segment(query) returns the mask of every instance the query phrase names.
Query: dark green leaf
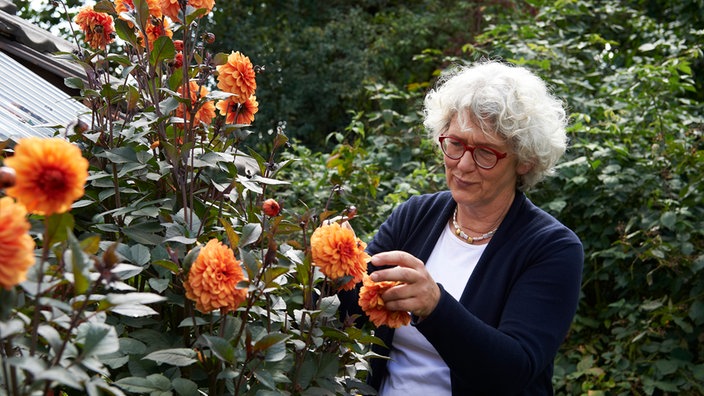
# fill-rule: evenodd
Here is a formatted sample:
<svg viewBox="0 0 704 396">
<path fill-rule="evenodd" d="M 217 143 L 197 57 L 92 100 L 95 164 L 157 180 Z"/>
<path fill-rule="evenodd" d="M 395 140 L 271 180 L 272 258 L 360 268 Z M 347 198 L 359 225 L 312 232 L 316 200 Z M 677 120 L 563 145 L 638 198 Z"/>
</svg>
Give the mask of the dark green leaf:
<svg viewBox="0 0 704 396">
<path fill-rule="evenodd" d="M 220 359 L 226 362 L 235 363 L 235 350 L 229 342 L 223 338 L 214 336 L 204 335 L 204 337 L 209 347 L 216 356 Z"/>
<path fill-rule="evenodd" d="M 156 351 L 149 354 L 142 359 L 152 360 L 158 363 L 167 363 L 174 366 L 188 366 L 198 361 L 196 352 L 192 349 L 186 348 L 177 348 L 173 349 L 169 349 Z"/>
<path fill-rule="evenodd" d="M 198 394 L 198 385 L 194 382 L 188 379 L 182 378 L 174 378 L 172 381 L 173 388 L 179 396 L 190 396 Z"/>
<path fill-rule="evenodd" d="M 81 295 L 85 293 L 90 286 L 90 275 L 88 269 L 88 264 L 91 263 L 90 259 L 84 254 L 78 241 L 70 231 L 68 234 L 68 239 L 71 255 L 71 266 L 74 279 L 73 281 L 76 294 Z"/>
<path fill-rule="evenodd" d="M 73 230 L 74 226 L 74 219 L 70 212 L 59 214 L 54 214 L 47 217 L 47 230 L 48 240 L 45 242 L 50 246 L 54 244 L 66 241 L 69 230 Z"/>
<path fill-rule="evenodd" d="M 153 48 L 151 52 L 150 59 L 150 64 L 154 67 L 159 67 L 160 63 L 164 62 L 166 60 L 170 60 L 174 59 L 175 54 L 175 50 L 174 45 L 171 39 L 167 36 L 161 36 L 156 39 L 153 44 Z"/>
<path fill-rule="evenodd" d="M 243 228 L 241 237 L 239 242 L 239 247 L 243 247 L 253 243 L 257 241 L 261 237 L 262 231 L 262 227 L 260 223 L 247 223 Z"/>
<path fill-rule="evenodd" d="M 119 344 L 117 334 L 114 327 L 103 323 L 88 322 L 80 325 L 77 330 L 76 342 L 82 346 L 82 354 L 88 357 L 96 355 L 100 355 L 117 352 L 119 349 Z"/>
</svg>

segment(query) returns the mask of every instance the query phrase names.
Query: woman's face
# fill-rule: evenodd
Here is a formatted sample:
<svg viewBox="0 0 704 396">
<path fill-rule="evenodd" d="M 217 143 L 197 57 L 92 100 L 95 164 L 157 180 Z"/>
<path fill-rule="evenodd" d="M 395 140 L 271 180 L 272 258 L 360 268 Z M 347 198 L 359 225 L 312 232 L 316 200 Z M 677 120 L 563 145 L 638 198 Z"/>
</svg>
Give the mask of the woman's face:
<svg viewBox="0 0 704 396">
<path fill-rule="evenodd" d="M 492 169 L 484 169 L 477 166 L 469 150 L 458 160 L 453 160 L 443 154 L 447 183 L 455 201 L 462 205 L 477 207 L 489 207 L 493 205 L 503 205 L 507 200 L 512 199 L 517 183 L 518 177 L 531 169 L 529 165 L 518 165 L 517 158 L 510 150 L 508 143 L 496 135 L 487 136 L 479 127 L 468 119 L 464 128 L 460 126 L 457 115 L 452 120 L 444 136 L 455 138 L 469 146 L 483 146 L 491 148 L 501 153 L 507 153 L 506 157 L 499 160 Z"/>
</svg>

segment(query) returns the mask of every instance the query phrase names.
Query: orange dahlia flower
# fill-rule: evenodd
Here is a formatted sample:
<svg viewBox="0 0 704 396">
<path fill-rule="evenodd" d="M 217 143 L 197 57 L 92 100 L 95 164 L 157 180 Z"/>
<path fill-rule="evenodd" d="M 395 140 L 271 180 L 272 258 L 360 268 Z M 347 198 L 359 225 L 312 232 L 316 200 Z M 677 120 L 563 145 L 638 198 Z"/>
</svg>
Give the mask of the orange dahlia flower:
<svg viewBox="0 0 704 396">
<path fill-rule="evenodd" d="M 232 99 L 242 104 L 256 92 L 256 74 L 252 63 L 248 57 L 243 55 L 238 51 L 230 53 L 227 63 L 222 65 L 217 65 L 218 79 L 218 83 L 217 87 L 226 92 L 232 93 L 238 95 Z"/>
<path fill-rule="evenodd" d="M 201 121 L 209 125 L 216 114 L 213 101 L 205 101 L 200 106 L 196 112 L 193 124 L 198 125 Z M 190 96 L 190 103 L 193 107 L 202 98 L 209 94 L 209 90 L 204 86 L 198 84 L 195 80 L 190 80 L 188 88 L 188 93 Z M 176 116 L 186 119 L 190 117 L 185 103 L 181 103 L 176 110 Z M 184 87 L 182 84 L 177 91 L 183 98 L 187 95 L 184 91 Z"/>
<path fill-rule="evenodd" d="M 84 187 L 88 174 L 88 161 L 83 157 L 79 148 L 66 140 L 59 138 L 48 138 L 30 137 L 19 140 L 14 150 L 14 155 L 5 160 L 5 165 L 14 169 L 16 173 L 16 184 L 6 190 L 7 195 L 14 197 L 27 208 L 30 213 L 48 215 L 69 211 L 74 201 L 84 195 Z"/>
<path fill-rule="evenodd" d="M 223 309 L 227 311 L 234 311 L 247 298 L 247 289 L 237 289 L 237 283 L 245 279 L 240 263 L 235 257 L 233 251 L 216 239 L 212 239 L 201 249 L 194 263 L 190 269 L 184 285 L 187 298 L 195 302 L 196 308 L 203 313 L 207 313 L 217 309 Z"/>
<path fill-rule="evenodd" d="M 366 244 L 357 238 L 350 227 L 342 227 L 339 223 L 335 222 L 318 227 L 310 238 L 313 263 L 320 268 L 321 272 L 331 279 L 336 280 L 346 276 L 352 276 L 351 280 L 339 288 L 342 290 L 351 290 L 359 283 L 366 272 L 367 266 L 370 256 L 364 251 Z"/>
<path fill-rule="evenodd" d="M 178 15 L 180 9 L 179 0 L 158 0 L 163 14 L 175 21 L 179 20 Z M 214 0 L 189 0 L 187 4 L 197 9 L 205 8 L 210 12 L 214 6 Z"/>
<path fill-rule="evenodd" d="M 105 49 L 108 44 L 112 43 L 115 39 L 114 19 L 109 14 L 94 11 L 93 6 L 84 6 L 79 12 L 74 19 L 74 21 L 85 35 L 85 41 L 89 44 L 91 48 L 98 49 Z"/>
<path fill-rule="evenodd" d="M 0 247 L 0 287 L 9 289 L 25 280 L 27 270 L 35 263 L 34 252 L 35 244 L 33 239 L 28 233 L 30 225 L 26 218 L 27 211 L 24 206 L 15 202 L 11 197 L 2 197 L 0 200 Z"/>
<path fill-rule="evenodd" d="M 146 27 L 146 33 L 149 44 L 150 50 L 153 49 L 153 45 L 156 39 L 163 36 L 173 37 L 173 33 L 170 27 L 170 23 L 168 19 L 160 18 L 152 18 L 150 22 Z M 140 40 L 140 44 L 144 47 L 144 36 L 140 30 L 139 34 Z"/>
<path fill-rule="evenodd" d="M 133 0 L 115 0 L 115 8 L 118 15 L 123 12 L 128 12 L 135 9 Z M 153 17 L 158 18 L 162 18 L 163 14 L 158 0 L 146 0 L 149 10 L 149 14 Z"/>
<path fill-rule="evenodd" d="M 411 318 L 409 313 L 405 311 L 390 311 L 385 308 L 383 299 L 381 297 L 384 291 L 399 284 L 401 282 L 389 281 L 375 282 L 366 274 L 364 274 L 363 281 L 363 285 L 360 290 L 358 304 L 376 326 L 380 326 L 385 325 L 392 328 L 397 328 L 409 324 Z"/>
<path fill-rule="evenodd" d="M 238 102 L 236 96 L 232 96 L 224 100 L 219 100 L 216 106 L 222 116 L 226 116 L 226 124 L 251 124 L 254 120 L 254 116 L 258 111 L 258 103 L 255 95 L 253 95 L 243 103 Z"/>
</svg>

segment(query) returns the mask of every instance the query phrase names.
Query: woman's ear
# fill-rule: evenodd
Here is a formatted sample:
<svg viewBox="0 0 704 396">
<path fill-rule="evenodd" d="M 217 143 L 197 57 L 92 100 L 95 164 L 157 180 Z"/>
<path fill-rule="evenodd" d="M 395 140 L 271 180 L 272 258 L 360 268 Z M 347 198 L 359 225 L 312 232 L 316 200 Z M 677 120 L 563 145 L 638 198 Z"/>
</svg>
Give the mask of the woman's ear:
<svg viewBox="0 0 704 396">
<path fill-rule="evenodd" d="M 522 162 L 524 163 L 519 163 L 516 168 L 516 171 L 519 176 L 523 176 L 529 172 L 533 169 L 534 164 L 530 162 Z"/>
</svg>

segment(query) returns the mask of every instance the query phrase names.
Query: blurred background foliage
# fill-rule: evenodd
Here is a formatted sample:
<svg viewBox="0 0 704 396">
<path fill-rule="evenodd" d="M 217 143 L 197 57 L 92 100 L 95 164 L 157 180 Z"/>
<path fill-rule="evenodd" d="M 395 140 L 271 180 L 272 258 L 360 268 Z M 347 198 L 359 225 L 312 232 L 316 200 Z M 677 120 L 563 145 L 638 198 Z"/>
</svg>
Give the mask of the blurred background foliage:
<svg viewBox="0 0 704 396">
<path fill-rule="evenodd" d="M 392 208 L 409 196 L 445 188 L 440 158 L 432 143 L 426 142 L 420 121 L 420 100 L 439 72 L 453 63 L 470 62 L 482 57 L 501 58 L 527 66 L 546 79 L 569 106 L 571 146 L 555 175 L 528 195 L 578 233 L 584 243 L 586 255 L 582 301 L 572 330 L 557 359 L 554 379 L 558 395 L 704 395 L 704 124 L 704 57 L 704 0 L 604 0 L 382 1 L 219 1 L 212 16 L 212 30 L 222 48 L 237 48 L 267 70 L 259 79 L 258 96 L 262 105 L 252 129 L 262 135 L 281 129 L 292 139 L 285 155 L 294 162 L 281 173 L 293 185 L 275 189 L 284 206 L 326 200 L 325 187 L 340 186 L 341 208 L 349 201 L 359 207 L 358 235 L 368 239 Z M 17 1 L 27 18 L 49 27 L 52 22 L 50 9 L 29 9 L 27 2 Z"/>
</svg>

